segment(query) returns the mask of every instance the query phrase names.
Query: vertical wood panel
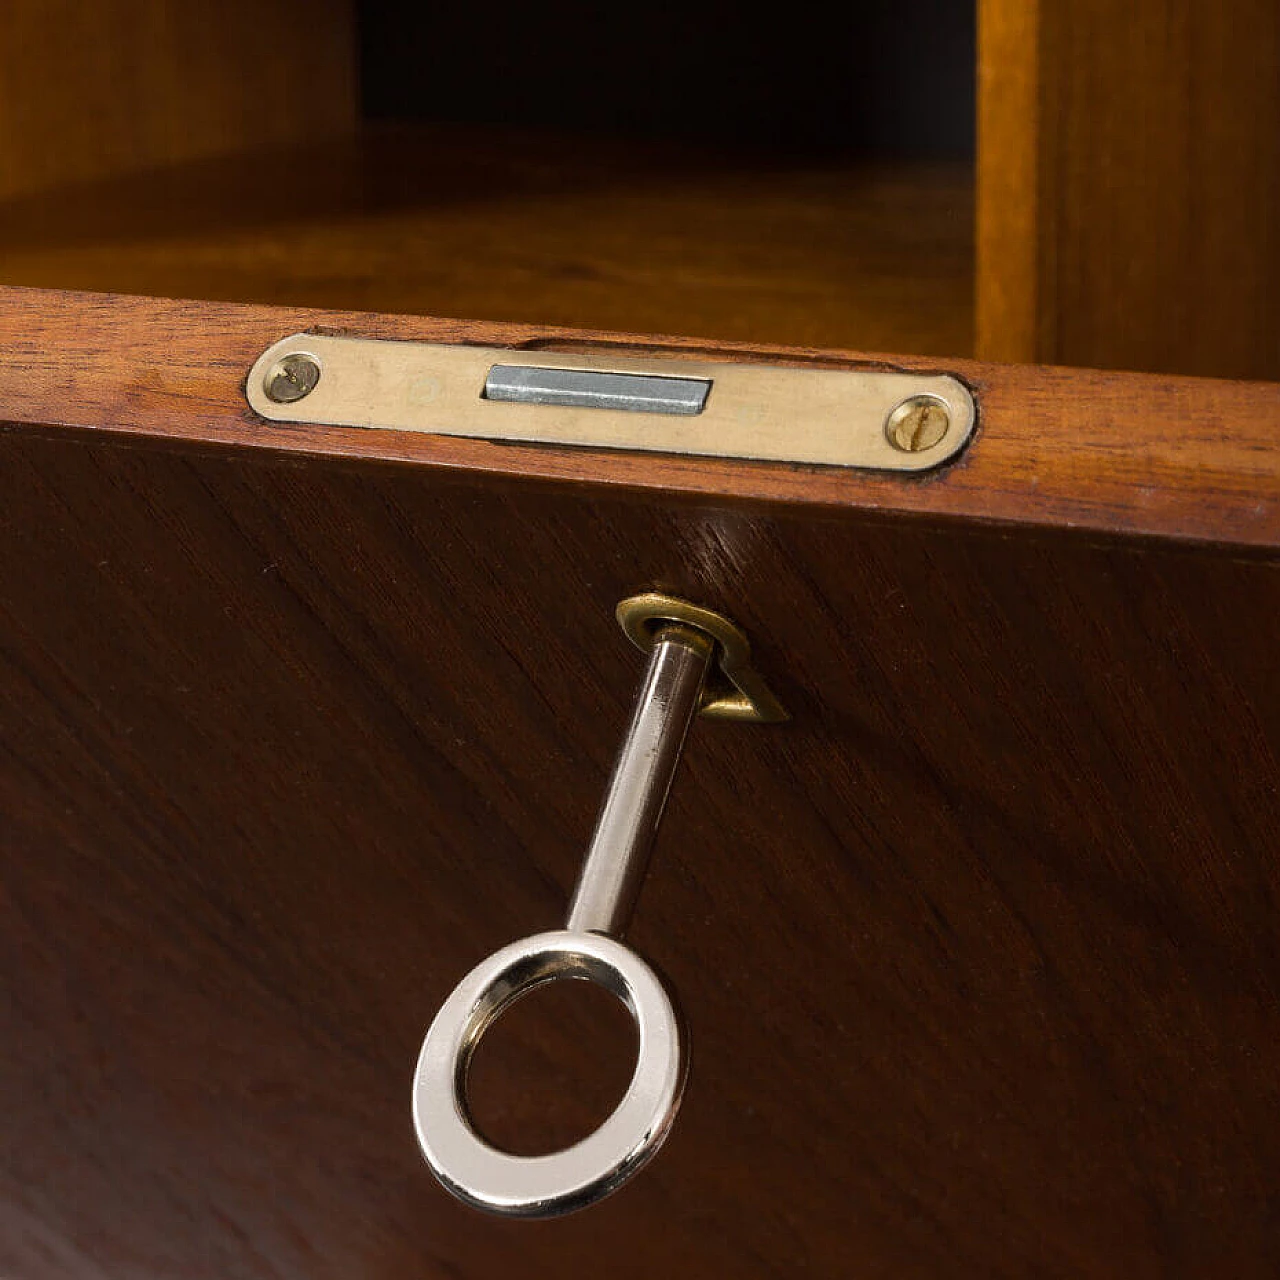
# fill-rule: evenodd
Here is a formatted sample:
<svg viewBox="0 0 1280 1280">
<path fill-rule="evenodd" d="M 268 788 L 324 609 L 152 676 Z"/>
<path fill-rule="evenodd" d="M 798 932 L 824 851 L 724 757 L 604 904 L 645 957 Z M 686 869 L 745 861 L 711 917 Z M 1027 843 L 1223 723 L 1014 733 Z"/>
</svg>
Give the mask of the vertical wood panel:
<svg viewBox="0 0 1280 1280">
<path fill-rule="evenodd" d="M 1033 361 L 1037 347 L 1037 320 L 1040 298 L 1038 243 L 1040 151 L 1040 65 L 1038 57 L 1039 0 L 1018 4 L 1003 0 L 980 0 L 979 7 L 978 57 L 979 61 L 975 327 L 975 349 L 988 359 L 1012 362 Z"/>
<path fill-rule="evenodd" d="M 269 340 L 301 328 L 457 342 L 618 351 L 642 340 L 432 319 L 8 291 L 0 292 L 0 1109 L 0 1275 L 28 1280 L 316 1280 L 355 1277 L 832 1278 L 1072 1280 L 1082 1276 L 1275 1278 L 1280 1095 L 1271 1046 L 1280 1041 L 1280 696 L 1273 641 L 1280 600 L 1278 386 L 958 364 L 980 403 L 981 431 L 956 466 L 909 477 L 264 422 L 246 409 L 244 371 Z M 618 598 L 652 586 L 701 601 L 736 618 L 793 720 L 778 726 L 696 726 L 631 938 L 670 978 L 691 1027 L 693 1082 L 669 1146 L 641 1177 L 603 1205 L 556 1223 L 492 1222 L 451 1200 L 425 1172 L 407 1113 L 413 1062 L 429 1019 L 465 969 L 503 942 L 560 921 L 642 664 L 612 619 Z M 619 1055 L 575 1005 L 530 1007 L 487 1079 L 491 1134 L 532 1150 L 607 1110 Z M 723 347 L 726 358 L 866 362 L 856 356 Z"/>
<path fill-rule="evenodd" d="M 20 1280 L 577 1279 L 997 1280 L 1275 1279 L 1280 1098 L 1273 1046 L 1280 1041 L 1280 703 L 1272 640 L 1280 599 L 1276 559 L 1048 532 L 1018 534 L 785 504 L 737 503 L 366 462 L 107 441 L 12 430 L 0 437 L 0 933 L 0 1275 Z M 494 1222 L 450 1200 L 424 1169 L 408 1116 L 413 1062 L 429 1019 L 458 978 L 492 948 L 560 921 L 642 664 L 611 617 L 620 596 L 649 585 L 705 601 L 740 620 L 793 720 L 782 726 L 696 725 L 630 938 L 669 978 L 690 1024 L 693 1080 L 667 1149 L 632 1183 L 600 1206 L 555 1223 Z M 559 1078 L 592 1028 L 567 1007 L 559 1024 L 541 1009 L 488 1083 L 518 1141 L 586 1127 L 608 1077 Z M 528 1065 L 551 1084 L 544 1112 L 528 1108 Z"/>
<path fill-rule="evenodd" d="M 1261 378 L 1280 377 L 1280 133 L 1280 9 L 1269 0 L 1141 0 L 1124 6 L 1093 0 L 1073 4 L 1055 0 L 982 0 L 980 38 L 978 355 L 985 358 Z"/>
</svg>

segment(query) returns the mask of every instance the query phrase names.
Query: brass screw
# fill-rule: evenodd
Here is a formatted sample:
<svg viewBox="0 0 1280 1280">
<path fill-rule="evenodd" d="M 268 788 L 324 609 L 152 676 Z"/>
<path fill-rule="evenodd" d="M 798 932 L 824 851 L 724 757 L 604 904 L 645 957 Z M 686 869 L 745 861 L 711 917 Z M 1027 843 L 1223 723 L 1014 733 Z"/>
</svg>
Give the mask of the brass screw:
<svg viewBox="0 0 1280 1280">
<path fill-rule="evenodd" d="M 264 380 L 264 391 L 269 399 L 278 403 L 293 403 L 307 396 L 319 382 L 321 371 L 318 360 L 312 355 L 304 353 L 294 353 L 285 356 L 271 367 Z"/>
<path fill-rule="evenodd" d="M 885 428 L 887 438 L 894 447 L 905 452 L 918 452 L 931 448 L 944 438 L 950 424 L 950 412 L 942 400 L 930 395 L 916 395 L 899 404 L 887 418 Z"/>
</svg>

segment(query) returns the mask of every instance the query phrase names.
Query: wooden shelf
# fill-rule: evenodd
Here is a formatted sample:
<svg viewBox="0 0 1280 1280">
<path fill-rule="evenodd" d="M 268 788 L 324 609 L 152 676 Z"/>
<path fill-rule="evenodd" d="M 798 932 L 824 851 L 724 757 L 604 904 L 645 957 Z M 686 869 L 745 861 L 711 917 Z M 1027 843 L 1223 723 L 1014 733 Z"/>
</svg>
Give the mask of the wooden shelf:
<svg viewBox="0 0 1280 1280">
<path fill-rule="evenodd" d="M 3 283 L 290 305 L 361 309 L 937 355 L 968 355 L 973 347 L 973 173 L 971 163 L 812 161 L 460 127 L 369 128 L 349 142 L 182 165 L 19 199 L 0 208 Z"/>
</svg>

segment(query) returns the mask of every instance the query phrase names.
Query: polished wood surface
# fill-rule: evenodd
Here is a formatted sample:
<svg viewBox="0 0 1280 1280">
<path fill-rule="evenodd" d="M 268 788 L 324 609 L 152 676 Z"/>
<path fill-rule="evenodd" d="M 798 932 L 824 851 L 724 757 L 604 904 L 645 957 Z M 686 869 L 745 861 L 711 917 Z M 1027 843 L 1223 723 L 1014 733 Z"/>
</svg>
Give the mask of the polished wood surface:
<svg viewBox="0 0 1280 1280">
<path fill-rule="evenodd" d="M 258 346 L 308 322 L 381 334 L 532 341 L 512 328 L 10 293 L 1 308 L 0 815 L 3 831 L 1 1091 L 10 1123 L 0 1174 L 0 1271 L 33 1280 L 57 1276 L 637 1276 L 1273 1276 L 1279 1252 L 1280 1094 L 1276 1089 L 1280 693 L 1273 652 L 1280 593 L 1275 473 L 1262 437 L 1275 388 L 968 366 L 985 419 L 966 461 L 925 482 L 528 449 L 327 429 L 280 433 L 245 414 L 239 385 Z M 455 1204 L 429 1181 L 408 1122 L 409 1079 L 422 1030 L 459 975 L 496 945 L 560 920 L 641 667 L 611 616 L 618 598 L 649 586 L 696 598 L 738 619 L 794 720 L 781 727 L 698 724 L 631 936 L 679 992 L 693 1035 L 692 1087 L 669 1146 L 633 1184 L 595 1209 L 554 1224 L 496 1223 Z M 529 1150 L 587 1128 L 616 1089 L 627 1036 L 583 1002 L 559 998 L 520 1010 L 480 1080 L 488 1129 Z M 1185 443 L 1213 421 L 1235 471 Z"/>
<path fill-rule="evenodd" d="M 1274 563 L 904 524 L 452 478 L 430 470 L 267 460 L 10 436 L 5 448 L 3 573 L 6 1054 L 12 1144 L 4 1170 L 3 1270 L 17 1276 L 559 1275 L 607 1265 L 611 1274 L 984 1276 L 1274 1272 L 1280 1110 L 1269 1046 L 1276 1041 L 1276 695 L 1272 626 L 1280 600 Z M 654 584 L 724 607 L 747 626 L 796 719 L 778 730 L 699 725 L 632 937 L 671 976 L 693 1028 L 694 1083 L 670 1147 L 638 1182 L 598 1209 L 550 1226 L 492 1223 L 453 1203 L 432 1184 L 414 1148 L 406 1099 L 418 1038 L 454 980 L 495 945 L 559 921 L 639 669 L 610 616 L 617 597 Z M 583 1029 L 567 1010 L 558 1025 L 535 1020 L 515 1060 L 558 1063 Z M 592 1093 L 544 1091 L 550 1112 L 526 1140 L 585 1126 Z M 489 1090 L 519 1098 L 525 1075 L 514 1067 Z"/>
<path fill-rule="evenodd" d="M 1280 112 L 1280 9 L 1270 0 L 1186 4 L 1170 0 L 1033 0 L 983 0 L 979 3 L 977 347 L 979 358 L 1253 378 L 1280 378 L 1280 149 L 1275 134 Z"/>
<path fill-rule="evenodd" d="M 76 198 L 66 189 L 74 184 L 220 154 L 310 141 L 314 145 L 352 132 L 357 121 L 354 16 L 351 0 L 187 0 L 179 6 L 162 0 L 8 0 L 0 9 L 0 200 L 45 191 L 52 210 Z M 80 204 L 77 213 L 88 223 L 96 216 L 92 205 Z"/>
<path fill-rule="evenodd" d="M 508 129 L 421 126 L 370 128 L 345 145 L 325 142 L 162 170 L 0 206 L 0 281 L 11 284 L 290 305 L 340 307 L 647 332 L 693 333 L 723 339 L 966 355 L 972 350 L 972 167 L 969 163 L 795 159 L 783 155 Z"/>
<path fill-rule="evenodd" d="M 1007 526 L 1070 526 L 1097 533 L 1130 532 L 1269 549 L 1280 542 L 1280 455 L 1274 445 L 1280 386 L 988 365 L 968 362 L 568 332 L 527 326 L 308 310 L 291 310 L 0 289 L 0 421 L 63 426 L 148 437 L 346 458 L 389 460 L 446 468 L 730 499 L 753 498 L 822 507 L 947 516 Z M 386 431 L 266 423 L 249 410 L 242 394 L 245 374 L 259 354 L 280 337 L 310 328 L 373 337 L 569 349 L 725 356 L 747 360 L 901 367 L 955 373 L 974 389 L 979 415 L 976 436 L 954 466 L 910 478 L 846 470 L 514 444 Z"/>
</svg>

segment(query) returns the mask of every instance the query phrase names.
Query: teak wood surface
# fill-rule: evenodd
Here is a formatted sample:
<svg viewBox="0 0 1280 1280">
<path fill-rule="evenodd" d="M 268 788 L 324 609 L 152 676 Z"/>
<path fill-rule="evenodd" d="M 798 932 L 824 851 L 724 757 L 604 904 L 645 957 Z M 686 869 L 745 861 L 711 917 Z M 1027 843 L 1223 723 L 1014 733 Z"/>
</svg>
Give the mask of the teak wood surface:
<svg viewBox="0 0 1280 1280">
<path fill-rule="evenodd" d="M 69 185 L 256 148 L 327 142 L 354 129 L 357 110 L 355 15 L 351 0 L 190 0 L 178 7 L 163 0 L 8 0 L 0 9 L 0 199 L 57 190 L 65 202 Z M 92 223 L 97 211 L 86 205 L 80 212 Z"/>
<path fill-rule="evenodd" d="M 6 284 L 280 305 L 455 316 L 637 332 L 685 332 L 718 339 L 969 356 L 973 346 L 973 173 L 966 162 L 825 161 L 682 144 L 586 137 L 515 128 L 382 125 L 345 140 L 251 152 L 73 185 L 0 204 L 0 281 Z"/>
<path fill-rule="evenodd" d="M 260 349 L 299 328 L 507 345 L 644 341 L 442 321 L 9 291 L 0 295 L 0 683 L 4 1156 L 0 1176 L 0 1271 L 12 1277 L 687 1276 L 1273 1276 L 1280 1257 L 1280 1013 L 1276 632 L 1280 389 L 1272 386 L 939 362 L 975 388 L 981 428 L 956 465 L 919 479 L 261 423 L 244 406 L 243 377 Z M 559 922 L 641 667 L 611 618 L 618 598 L 651 587 L 718 606 L 745 626 L 790 724 L 696 726 L 630 940 L 668 974 L 692 1028 L 693 1082 L 669 1146 L 633 1183 L 599 1207 L 553 1224 L 496 1223 L 456 1204 L 430 1182 L 408 1123 L 409 1082 L 421 1032 L 460 974 L 497 945 Z M 600 1118 L 627 1045 L 578 1001 L 513 1011 L 506 1051 L 482 1073 L 492 1131 L 533 1150 Z M 865 356 L 723 348 L 727 357 L 854 362 Z"/>
<path fill-rule="evenodd" d="M 1181 372 L 1226 377 L 1280 378 L 1280 144 L 1280 7 L 1270 0 L 978 0 L 976 350 L 980 358 Z"/>
</svg>

